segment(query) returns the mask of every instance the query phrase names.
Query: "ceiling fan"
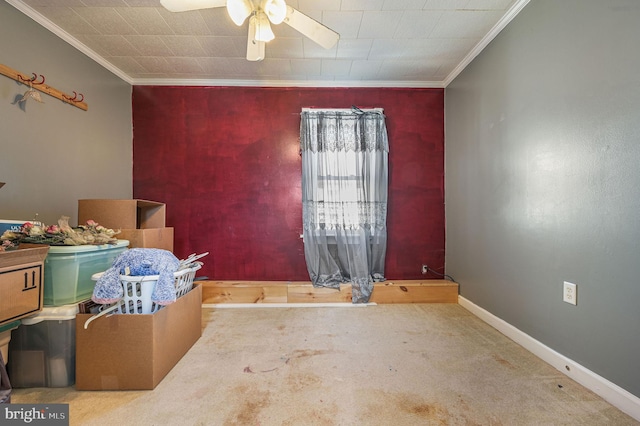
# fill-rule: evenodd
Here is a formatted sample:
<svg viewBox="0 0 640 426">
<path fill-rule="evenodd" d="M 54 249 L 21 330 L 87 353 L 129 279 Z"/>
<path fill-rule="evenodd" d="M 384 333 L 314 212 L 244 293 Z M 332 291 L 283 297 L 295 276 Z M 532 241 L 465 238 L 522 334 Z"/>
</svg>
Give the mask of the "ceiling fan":
<svg viewBox="0 0 640 426">
<path fill-rule="evenodd" d="M 248 17 L 249 19 L 249 26 L 247 48 L 247 61 L 262 61 L 265 56 L 265 43 L 275 38 L 269 23 L 277 25 L 283 22 L 326 49 L 333 47 L 339 39 L 339 34 L 294 8 L 286 4 L 285 0 L 160 0 L 161 5 L 171 12 L 179 12 L 209 8 L 226 7 L 229 15 L 236 25 L 241 26 Z"/>
</svg>

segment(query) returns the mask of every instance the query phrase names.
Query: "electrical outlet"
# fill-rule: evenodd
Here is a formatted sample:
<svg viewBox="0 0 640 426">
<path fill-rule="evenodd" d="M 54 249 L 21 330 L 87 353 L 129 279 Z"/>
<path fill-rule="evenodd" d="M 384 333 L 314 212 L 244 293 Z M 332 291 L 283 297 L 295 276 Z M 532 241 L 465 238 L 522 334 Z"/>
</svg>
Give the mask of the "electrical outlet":
<svg viewBox="0 0 640 426">
<path fill-rule="evenodd" d="M 577 285 L 573 283 L 567 282 L 565 281 L 563 285 L 563 301 L 574 305 L 577 305 Z"/>
<path fill-rule="evenodd" d="M 424 264 L 422 266 L 422 274 L 427 274 L 429 269 L 428 265 Z"/>
</svg>

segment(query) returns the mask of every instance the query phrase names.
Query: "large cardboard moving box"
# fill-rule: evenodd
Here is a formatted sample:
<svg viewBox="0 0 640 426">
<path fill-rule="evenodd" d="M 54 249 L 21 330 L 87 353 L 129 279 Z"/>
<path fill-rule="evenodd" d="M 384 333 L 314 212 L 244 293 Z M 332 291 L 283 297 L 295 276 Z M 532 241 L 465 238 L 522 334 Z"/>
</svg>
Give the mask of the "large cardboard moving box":
<svg viewBox="0 0 640 426">
<path fill-rule="evenodd" d="M 166 227 L 166 204 L 158 202 L 138 199 L 84 199 L 78 201 L 78 224 L 84 224 L 88 220 L 93 220 L 105 227 L 121 231 L 116 238 L 130 241 L 129 247 L 156 248 L 173 251 L 174 231 L 173 227 Z"/>
<path fill-rule="evenodd" d="M 173 303 L 152 314 L 119 314 L 97 318 L 88 324 L 88 328 L 84 329 L 84 324 L 93 315 L 87 314 L 77 314 L 76 319 L 76 390 L 152 390 L 161 381 L 202 335 L 202 287 L 196 282 L 193 289 Z"/>
<path fill-rule="evenodd" d="M 160 228 L 165 227 L 166 215 L 166 207 L 164 203 L 137 199 L 84 199 L 78 201 L 78 223 L 82 224 L 91 219 L 108 228 L 117 229 L 137 229 Z"/>
<path fill-rule="evenodd" d="M 173 251 L 174 239 L 174 227 L 162 227 L 164 228 L 140 229 L 121 229 L 121 233 L 117 234 L 117 238 L 130 241 L 129 248 L 155 248 Z"/>
</svg>

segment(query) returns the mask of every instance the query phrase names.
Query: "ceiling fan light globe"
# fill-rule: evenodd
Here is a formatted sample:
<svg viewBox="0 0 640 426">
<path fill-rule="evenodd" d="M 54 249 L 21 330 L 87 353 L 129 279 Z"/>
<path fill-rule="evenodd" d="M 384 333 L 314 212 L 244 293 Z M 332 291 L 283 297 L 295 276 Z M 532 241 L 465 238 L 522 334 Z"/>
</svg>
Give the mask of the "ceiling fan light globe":
<svg viewBox="0 0 640 426">
<path fill-rule="evenodd" d="M 277 25 L 283 22 L 286 16 L 287 10 L 287 6 L 285 0 L 263 0 L 262 4 L 262 8 L 270 21 L 275 25 Z"/>
<path fill-rule="evenodd" d="M 255 16 L 256 22 L 255 40 L 266 42 L 273 40 L 275 36 L 270 26 L 269 20 L 267 16 L 263 13 L 259 13 Z"/>
<path fill-rule="evenodd" d="M 227 0 L 226 6 L 228 14 L 232 20 L 237 26 L 241 26 L 244 22 L 247 17 L 251 14 L 252 10 L 252 5 L 250 0 Z"/>
</svg>

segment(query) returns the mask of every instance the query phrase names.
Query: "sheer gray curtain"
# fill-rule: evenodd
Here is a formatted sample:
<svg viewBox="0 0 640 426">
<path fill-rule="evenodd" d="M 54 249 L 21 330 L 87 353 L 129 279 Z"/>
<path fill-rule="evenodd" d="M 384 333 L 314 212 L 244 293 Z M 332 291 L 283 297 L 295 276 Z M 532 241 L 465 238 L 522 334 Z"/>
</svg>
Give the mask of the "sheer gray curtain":
<svg viewBox="0 0 640 426">
<path fill-rule="evenodd" d="M 304 245 L 307 267 L 313 286 L 320 287 L 339 288 L 341 283 L 352 283 L 352 303 L 367 303 L 373 290 L 373 281 L 384 281 L 384 268 L 387 240 L 386 219 L 387 211 L 388 163 L 388 143 L 385 120 L 382 110 L 364 111 L 355 108 L 351 110 L 303 110 L 301 114 L 301 128 L 303 228 Z"/>
</svg>

